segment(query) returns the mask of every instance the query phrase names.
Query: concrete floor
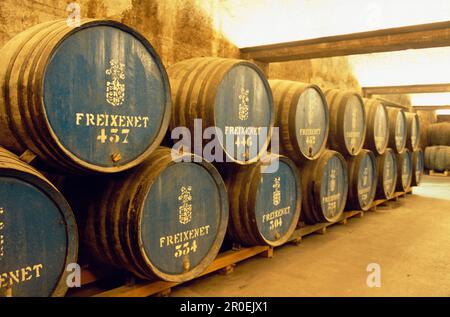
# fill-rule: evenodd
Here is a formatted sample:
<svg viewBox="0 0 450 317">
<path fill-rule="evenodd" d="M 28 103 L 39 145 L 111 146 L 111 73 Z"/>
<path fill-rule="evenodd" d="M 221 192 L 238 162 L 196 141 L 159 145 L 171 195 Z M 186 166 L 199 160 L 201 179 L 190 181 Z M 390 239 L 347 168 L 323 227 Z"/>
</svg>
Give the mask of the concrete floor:
<svg viewBox="0 0 450 317">
<path fill-rule="evenodd" d="M 350 296 L 450 296 L 450 177 L 425 176 L 421 185 L 413 189 L 413 194 L 392 203 L 385 207 L 379 207 L 376 212 L 366 212 L 364 218 L 352 218 L 347 225 L 336 225 L 329 227 L 326 235 L 311 235 L 305 238 L 299 246 L 287 245 L 275 249 L 274 257 L 270 259 L 255 257 L 237 264 L 233 273 L 227 276 L 213 274 L 182 285 L 173 290 L 172 296 Z M 366 281 L 369 274 L 366 270 L 368 263 L 378 263 L 381 268 L 381 288 L 368 288 Z"/>
</svg>

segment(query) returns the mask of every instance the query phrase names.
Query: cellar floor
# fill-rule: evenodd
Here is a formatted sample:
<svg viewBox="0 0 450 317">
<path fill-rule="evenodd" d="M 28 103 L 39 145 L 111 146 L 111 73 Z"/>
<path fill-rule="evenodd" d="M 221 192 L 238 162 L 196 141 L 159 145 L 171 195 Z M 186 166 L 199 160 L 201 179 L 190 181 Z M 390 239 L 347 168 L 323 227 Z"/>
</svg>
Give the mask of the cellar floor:
<svg viewBox="0 0 450 317">
<path fill-rule="evenodd" d="M 350 219 L 347 225 L 332 225 L 324 236 L 315 234 L 305 237 L 300 246 L 286 245 L 275 249 L 273 258 L 254 257 L 238 264 L 233 273 L 226 275 L 212 274 L 174 288 L 171 296 L 372 296 L 450 296 L 450 177 L 425 176 L 421 185 L 413 189 L 413 194 L 394 202 L 385 207 L 378 207 L 377 212 L 366 212 L 363 219 L 355 218 Z M 380 264 L 381 274 L 381 287 L 368 287 L 366 281 L 370 273 L 366 269 L 370 263 Z"/>
</svg>

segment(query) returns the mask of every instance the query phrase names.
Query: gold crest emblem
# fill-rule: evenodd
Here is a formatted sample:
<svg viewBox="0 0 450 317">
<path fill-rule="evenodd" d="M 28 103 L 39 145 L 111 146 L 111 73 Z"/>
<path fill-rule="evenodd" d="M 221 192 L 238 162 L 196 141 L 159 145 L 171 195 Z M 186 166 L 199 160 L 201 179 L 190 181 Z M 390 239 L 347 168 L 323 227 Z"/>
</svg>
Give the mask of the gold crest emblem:
<svg viewBox="0 0 450 317">
<path fill-rule="evenodd" d="M 239 107 L 239 119 L 242 121 L 244 121 L 248 119 L 249 109 L 248 105 L 249 99 L 249 90 L 247 89 L 242 88 L 239 97 L 240 102 Z"/>
<path fill-rule="evenodd" d="M 192 197 L 191 193 L 192 187 L 190 186 L 184 186 L 182 187 L 181 188 L 181 193 L 178 199 L 181 203 L 179 207 L 179 221 L 181 224 L 185 224 L 189 223 L 192 219 L 192 203 L 191 205 Z"/>
<path fill-rule="evenodd" d="M 274 206 L 278 206 L 280 204 L 281 200 L 281 190 L 280 192 L 281 185 L 280 183 L 281 179 L 280 177 L 276 177 L 275 179 L 274 177 L 274 182 L 272 187 L 274 188 L 273 195 L 273 204 Z"/>
<path fill-rule="evenodd" d="M 125 79 L 125 64 L 120 63 L 113 59 L 110 62 L 110 68 L 105 71 L 107 75 L 111 76 L 111 81 L 107 81 L 106 92 L 106 98 L 107 102 L 113 106 L 119 106 L 124 102 L 125 98 L 125 84 L 121 82 Z"/>
<path fill-rule="evenodd" d="M 329 190 L 330 192 L 334 192 L 336 188 L 336 171 L 337 170 L 333 169 L 330 171 L 329 178 Z"/>
</svg>

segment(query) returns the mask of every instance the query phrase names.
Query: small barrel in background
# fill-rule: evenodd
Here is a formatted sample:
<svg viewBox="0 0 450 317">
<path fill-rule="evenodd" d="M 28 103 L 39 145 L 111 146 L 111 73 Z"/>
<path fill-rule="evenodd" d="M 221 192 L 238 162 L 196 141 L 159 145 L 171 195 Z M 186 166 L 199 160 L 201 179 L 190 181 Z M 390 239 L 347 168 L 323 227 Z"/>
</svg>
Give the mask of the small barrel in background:
<svg viewBox="0 0 450 317">
<path fill-rule="evenodd" d="M 172 149 L 159 147 L 145 162 L 134 169 L 116 176 L 99 178 L 91 184 L 82 179 L 77 182 L 86 183 L 85 195 L 79 195 L 80 183 L 65 184 L 67 196 L 75 200 L 73 205 L 78 217 L 86 220 L 80 224 L 84 246 L 92 258 L 100 264 L 130 271 L 140 278 L 149 279 L 153 278 L 175 282 L 187 281 L 201 274 L 216 257 L 225 236 L 229 212 L 228 198 L 224 182 L 213 165 L 203 160 L 188 153 L 179 156 L 180 162 L 173 162 Z M 71 191 L 79 193 L 70 196 Z"/>
<path fill-rule="evenodd" d="M 418 149 L 419 145 L 421 130 L 419 119 L 418 115 L 415 113 L 406 113 L 407 135 L 406 146 L 409 150 L 414 151 Z"/>
<path fill-rule="evenodd" d="M 448 122 L 444 122 L 440 123 L 435 123 L 428 125 L 427 129 L 428 139 L 428 145 L 433 146 L 439 145 L 446 146 L 450 146 L 450 123 Z"/>
<path fill-rule="evenodd" d="M 220 145 L 225 154 L 227 160 L 240 164 L 249 164 L 257 161 L 266 150 L 270 139 L 270 131 L 274 123 L 274 110 L 272 93 L 268 82 L 262 71 L 253 63 L 239 59 L 211 58 L 204 57 L 186 60 L 175 64 L 168 68 L 168 72 L 172 89 L 173 113 L 170 126 L 172 130 L 178 127 L 187 127 L 191 132 L 192 138 L 196 132 L 201 139 L 203 130 L 210 127 L 215 130 L 220 129 L 223 140 L 220 140 Z M 194 119 L 202 119 L 202 124 L 196 127 Z"/>
<path fill-rule="evenodd" d="M 397 163 L 395 154 L 393 150 L 389 148 L 387 148 L 384 154 L 376 156 L 377 166 L 377 174 L 378 172 L 377 181 L 377 188 L 376 197 L 383 199 L 388 199 L 392 198 L 396 188 L 397 180 Z"/>
<path fill-rule="evenodd" d="M 18 155 L 28 150 L 36 154 L 43 164 L 63 172 L 82 173 L 111 173 L 126 170 L 139 164 L 158 147 L 166 132 L 170 116 L 170 91 L 168 78 L 160 58 L 144 36 L 116 21 L 83 19 L 80 26 L 73 29 L 64 19 L 37 25 L 11 39 L 0 51 L 3 61 L 0 65 L 0 83 L 4 92 L 0 100 L 0 143 Z"/>
<path fill-rule="evenodd" d="M 78 244 L 77 226 L 71 209 L 61 193 L 40 173 L 7 150 L 0 147 L 0 293 L 6 296 L 17 297 L 33 297 L 64 296 L 68 287 L 66 282 L 69 272 L 66 271 L 68 265 L 77 262 Z"/>
<path fill-rule="evenodd" d="M 412 160 L 413 172 L 411 185 L 413 186 L 417 186 L 420 184 L 424 171 L 424 156 L 423 152 L 420 148 L 412 152 Z"/>
<path fill-rule="evenodd" d="M 362 148 L 365 140 L 366 130 L 366 117 L 364 103 L 362 97 L 356 93 L 348 91 L 343 91 L 336 89 L 332 89 L 325 92 L 327 103 L 329 107 L 330 122 L 328 142 L 329 148 L 339 152 L 345 156 L 357 155 Z"/>
<path fill-rule="evenodd" d="M 330 150 L 326 150 L 317 160 L 307 162 L 302 168 L 302 210 L 301 219 L 308 224 L 312 224 L 322 222 L 334 222 L 339 219 L 342 214 L 347 199 L 348 189 L 348 178 L 347 165 L 345 159 L 340 153 Z"/>
<path fill-rule="evenodd" d="M 374 200 L 377 187 L 377 166 L 374 154 L 369 150 L 363 149 L 358 155 L 347 158 L 348 167 L 349 183 L 348 195 L 346 207 L 347 210 L 367 210 L 371 208 L 373 200 Z"/>
<path fill-rule="evenodd" d="M 318 158 L 325 149 L 328 137 L 329 125 L 329 117 L 328 108 L 325 97 L 320 88 L 316 85 L 284 80 L 269 80 L 273 93 L 275 109 L 275 127 L 279 127 L 280 139 L 280 153 L 287 155 L 296 162 L 301 162 L 307 160 L 314 160 Z"/>
<path fill-rule="evenodd" d="M 425 166 L 426 170 L 432 170 L 440 172 L 449 171 L 450 169 L 450 146 L 430 146 L 425 148 L 424 156 Z"/>
<path fill-rule="evenodd" d="M 405 112 L 401 109 L 393 108 L 388 108 L 389 128 L 389 141 L 388 146 L 393 149 L 397 153 L 402 153 L 405 149 L 407 138 L 407 129 Z"/>
<path fill-rule="evenodd" d="M 406 149 L 401 153 L 396 155 L 397 157 L 397 168 L 398 172 L 397 177 L 397 181 L 396 190 L 405 192 L 410 189 L 411 185 L 413 170 L 412 158 L 411 151 Z"/>
<path fill-rule="evenodd" d="M 271 155 L 265 159 L 266 163 L 260 162 L 254 164 L 237 167 L 226 181 L 230 204 L 230 216 L 228 230 L 228 235 L 232 241 L 246 246 L 261 245 L 279 246 L 288 240 L 296 228 L 299 219 L 301 207 L 301 184 L 299 171 L 291 160 L 282 156 Z"/>
<path fill-rule="evenodd" d="M 364 148 L 371 150 L 374 154 L 383 154 L 388 146 L 389 137 L 388 116 L 386 108 L 383 104 L 376 99 L 373 98 L 369 99 L 365 99 L 366 117 L 366 122 L 367 126 L 366 131 L 366 136 L 364 146 Z"/>
</svg>

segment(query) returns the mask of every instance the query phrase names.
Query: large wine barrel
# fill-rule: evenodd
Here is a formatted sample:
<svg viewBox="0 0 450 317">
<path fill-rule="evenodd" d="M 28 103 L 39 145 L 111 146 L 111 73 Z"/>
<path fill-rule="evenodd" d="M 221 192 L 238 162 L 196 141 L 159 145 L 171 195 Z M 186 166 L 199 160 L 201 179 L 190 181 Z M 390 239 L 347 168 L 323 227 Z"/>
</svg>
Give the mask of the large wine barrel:
<svg viewBox="0 0 450 317">
<path fill-rule="evenodd" d="M 345 206 L 348 192 L 348 174 L 345 158 L 339 153 L 331 150 L 327 150 L 320 156 L 318 160 L 308 162 L 303 166 L 302 173 L 302 211 L 301 218 L 305 223 L 310 224 L 321 222 L 334 222 L 339 219 Z"/>
<path fill-rule="evenodd" d="M 168 127 L 170 115 L 170 94 L 167 74 L 158 56 L 148 41 L 135 31 L 118 22 L 103 20 L 82 20 L 80 28 L 69 27 L 64 19 L 37 25 L 14 37 L 1 49 L 0 82 L 3 92 L 0 102 L 0 141 L 5 147 L 18 154 L 28 150 L 34 152 L 45 164 L 63 171 L 78 173 L 109 173 L 122 171 L 139 164 L 159 145 Z"/>
<path fill-rule="evenodd" d="M 326 99 L 329 107 L 330 121 L 328 144 L 329 148 L 337 151 L 346 156 L 357 155 L 362 148 L 365 140 L 366 128 L 366 117 L 363 99 L 359 94 L 352 92 L 333 89 L 325 91 Z"/>
<path fill-rule="evenodd" d="M 259 162 L 251 165 L 240 166 L 234 170 L 226 180 L 230 204 L 230 216 L 228 230 L 228 234 L 232 241 L 248 246 L 257 245 L 266 245 L 277 246 L 286 242 L 295 230 L 299 220 L 301 205 L 301 184 L 299 171 L 293 162 L 286 157 L 271 155 L 271 164 Z"/>
<path fill-rule="evenodd" d="M 269 80 L 273 93 L 276 117 L 275 122 L 275 126 L 280 128 L 280 152 L 288 156 L 295 161 L 298 162 L 317 159 L 325 149 L 328 137 L 329 123 L 329 119 L 328 108 L 325 97 L 319 87 L 315 85 L 283 80 Z"/>
<path fill-rule="evenodd" d="M 69 273 L 66 269 L 68 264 L 77 262 L 78 241 L 77 228 L 74 216 L 67 202 L 58 190 L 41 174 L 33 168 L 21 161 L 12 153 L 0 147 L 0 296 L 29 297 L 63 296 L 68 288 L 66 281 Z"/>
<path fill-rule="evenodd" d="M 406 146 L 409 150 L 414 151 L 418 149 L 419 145 L 421 129 L 418 115 L 415 113 L 406 113 L 406 121 L 407 127 L 406 131 L 407 133 Z"/>
<path fill-rule="evenodd" d="M 182 282 L 193 278 L 203 272 L 216 256 L 225 236 L 229 212 L 228 200 L 225 185 L 217 170 L 211 164 L 188 153 L 179 157 L 185 161 L 173 161 L 170 148 L 160 147 L 149 156 L 148 160 L 136 168 L 121 175 L 100 179 L 98 183 L 92 184 L 93 188 L 88 198 L 73 204 L 78 216 L 82 219 L 84 210 L 88 213 L 85 225 L 80 222 L 84 236 L 84 244 L 92 258 L 103 264 L 127 270 L 144 279 L 155 278 L 175 282 Z M 71 184 L 76 192 L 81 187 Z M 78 200 L 83 198 L 74 196 Z"/>
<path fill-rule="evenodd" d="M 348 168 L 349 182 L 348 197 L 346 207 L 347 210 L 367 210 L 371 208 L 373 200 L 374 200 L 377 187 L 377 168 L 375 156 L 370 150 L 363 149 L 358 155 L 347 158 Z"/>
<path fill-rule="evenodd" d="M 391 148 L 387 148 L 384 154 L 376 156 L 377 164 L 377 170 L 378 174 L 377 179 L 378 179 L 377 186 L 377 190 L 376 197 L 378 198 L 387 199 L 392 198 L 396 188 L 397 180 L 397 164 L 396 157 L 394 152 Z"/>
<path fill-rule="evenodd" d="M 397 153 L 402 153 L 405 149 L 407 138 L 407 129 L 405 112 L 401 109 L 393 108 L 388 108 L 389 128 L 389 141 L 388 146 L 393 149 Z"/>
<path fill-rule="evenodd" d="M 191 137 L 201 138 L 203 129 L 212 128 L 216 136 L 224 136 L 218 140 L 225 156 L 223 160 L 240 164 L 249 164 L 258 160 L 266 151 L 270 137 L 270 131 L 274 123 L 274 110 L 272 93 L 268 82 L 262 71 L 253 63 L 243 60 L 219 58 L 194 58 L 177 63 L 168 68 L 168 72 L 172 89 L 173 111 L 171 122 L 172 133 L 176 127 L 187 127 L 190 131 Z M 200 154 L 194 145 L 187 148 L 196 154 Z M 201 125 L 195 125 L 195 119 L 202 119 Z M 186 148 L 186 143 L 181 142 L 176 143 Z M 218 161 L 217 152 L 214 161 Z"/>
<path fill-rule="evenodd" d="M 420 183 L 423 175 L 424 169 L 424 156 L 423 152 L 420 148 L 412 152 L 412 162 L 413 170 L 411 186 L 418 186 Z"/>
<path fill-rule="evenodd" d="M 367 129 L 364 147 L 370 150 L 376 154 L 383 154 L 387 147 L 389 139 L 388 117 L 386 108 L 382 103 L 375 99 L 365 99 Z"/>
<path fill-rule="evenodd" d="M 438 172 L 446 171 L 450 171 L 450 146 L 433 146 L 425 148 L 425 168 L 429 170 L 440 171 Z"/>
<path fill-rule="evenodd" d="M 428 125 L 427 129 L 428 137 L 428 144 L 432 146 L 437 145 L 439 145 L 450 146 L 450 123 L 448 122 L 444 122 L 440 123 L 436 123 Z"/>
<path fill-rule="evenodd" d="M 412 157 L 411 153 L 407 148 L 401 153 L 397 155 L 397 168 L 398 172 L 397 177 L 397 182 L 396 189 L 399 191 L 406 191 L 410 189 L 411 185 L 413 170 Z"/>
</svg>

